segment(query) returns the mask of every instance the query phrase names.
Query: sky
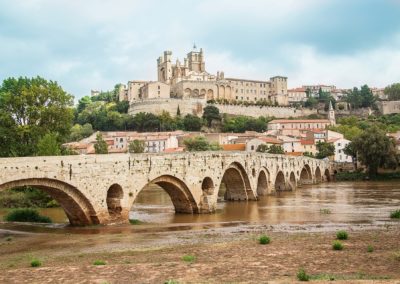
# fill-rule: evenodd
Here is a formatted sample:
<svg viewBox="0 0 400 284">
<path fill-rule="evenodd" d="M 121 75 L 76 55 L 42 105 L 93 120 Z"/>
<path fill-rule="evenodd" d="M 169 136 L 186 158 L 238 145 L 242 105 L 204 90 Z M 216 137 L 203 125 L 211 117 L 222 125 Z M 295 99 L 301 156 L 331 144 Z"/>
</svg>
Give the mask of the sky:
<svg viewBox="0 0 400 284">
<path fill-rule="evenodd" d="M 275 75 L 288 76 L 288 88 L 311 84 L 333 84 L 340 88 L 350 88 L 367 84 L 372 87 L 384 87 L 395 82 L 400 82 L 400 0 L 196 0 L 0 0 L 0 80 L 10 77 L 39 76 L 56 81 L 69 93 L 78 98 L 90 94 L 91 90 L 110 90 L 118 83 L 126 84 L 130 80 L 157 80 L 156 59 L 166 50 L 173 51 L 173 60 L 179 58 L 182 62 L 185 55 L 192 50 L 193 44 L 204 49 L 207 72 L 214 74 L 218 71 L 224 71 L 226 77 L 266 80 Z"/>
</svg>

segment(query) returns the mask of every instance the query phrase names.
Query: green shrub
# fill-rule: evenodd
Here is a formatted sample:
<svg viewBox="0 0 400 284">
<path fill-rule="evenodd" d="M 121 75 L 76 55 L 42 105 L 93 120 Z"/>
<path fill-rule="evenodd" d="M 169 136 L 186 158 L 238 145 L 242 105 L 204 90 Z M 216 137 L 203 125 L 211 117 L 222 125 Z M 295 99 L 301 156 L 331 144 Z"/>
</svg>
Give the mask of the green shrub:
<svg viewBox="0 0 400 284">
<path fill-rule="evenodd" d="M 342 230 L 341 230 L 337 232 L 336 235 L 337 239 L 340 240 L 347 240 L 348 238 L 348 233 L 346 231 Z"/>
<path fill-rule="evenodd" d="M 30 264 L 31 264 L 31 267 L 40 267 L 42 265 L 41 261 L 37 259 L 33 259 Z"/>
<path fill-rule="evenodd" d="M 332 246 L 333 250 L 342 250 L 344 246 L 343 245 L 340 241 L 334 241 Z"/>
<path fill-rule="evenodd" d="M 400 219 L 400 209 L 392 212 L 391 211 L 390 218 L 395 219 Z"/>
<path fill-rule="evenodd" d="M 164 284 L 179 284 L 179 282 L 171 279 L 166 281 L 165 280 Z"/>
<path fill-rule="evenodd" d="M 331 210 L 326 208 L 322 208 L 324 209 L 320 209 L 320 214 L 331 214 Z"/>
<path fill-rule="evenodd" d="M 264 234 L 265 235 L 261 235 L 258 240 L 260 244 L 264 244 L 263 245 L 271 243 L 270 242 L 270 237 Z"/>
<path fill-rule="evenodd" d="M 129 219 L 129 223 L 133 225 L 139 225 L 143 223 L 139 220 L 137 219 Z"/>
<path fill-rule="evenodd" d="M 195 260 L 195 256 L 191 255 L 184 255 L 182 258 L 183 261 L 188 262 L 193 262 Z"/>
<path fill-rule="evenodd" d="M 106 262 L 102 260 L 95 260 L 93 263 L 93 265 L 106 265 Z"/>
<path fill-rule="evenodd" d="M 297 275 L 297 279 L 300 281 L 308 281 L 310 280 L 310 276 L 307 274 L 303 268 L 302 268 L 298 271 Z"/>
<path fill-rule="evenodd" d="M 4 218 L 5 221 L 12 222 L 28 222 L 47 223 L 52 223 L 52 221 L 49 217 L 40 215 L 38 211 L 36 209 L 28 208 L 21 208 L 19 209 L 14 209 L 9 212 Z"/>
<path fill-rule="evenodd" d="M 374 251 L 374 249 L 372 245 L 368 245 L 367 249 L 367 253 L 368 252 L 370 253 Z"/>
</svg>

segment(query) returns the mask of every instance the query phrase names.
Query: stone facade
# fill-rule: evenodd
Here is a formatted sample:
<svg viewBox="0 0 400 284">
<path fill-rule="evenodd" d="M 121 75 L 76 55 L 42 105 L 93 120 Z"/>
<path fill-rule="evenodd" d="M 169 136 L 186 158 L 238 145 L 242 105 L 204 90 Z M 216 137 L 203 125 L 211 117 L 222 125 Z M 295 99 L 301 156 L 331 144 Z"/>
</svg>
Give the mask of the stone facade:
<svg viewBox="0 0 400 284">
<path fill-rule="evenodd" d="M 163 98 L 187 99 L 210 100 L 218 100 L 231 102 L 235 101 L 251 103 L 262 101 L 283 106 L 289 105 L 287 86 L 287 77 L 281 76 L 275 76 L 266 81 L 231 78 L 225 78 L 224 72 L 218 72 L 214 75 L 207 72 L 205 66 L 205 58 L 203 50 L 198 51 L 195 46 L 192 51 L 188 53 L 182 64 L 178 58 L 175 63 L 172 63 L 172 51 L 166 51 L 157 60 L 157 82 L 139 81 L 129 81 L 127 86 L 122 85 L 119 96 L 120 100 L 126 100 L 130 102 L 130 112 L 135 113 L 139 112 L 135 108 L 146 104 L 153 105 L 148 99 Z M 164 109 L 174 114 L 173 107 L 166 106 Z M 154 112 L 150 108 L 149 112 Z M 139 106 L 136 102 L 140 102 Z"/>
<path fill-rule="evenodd" d="M 307 183 L 316 183 L 329 179 L 332 172 L 329 162 L 303 157 L 294 157 L 257 153 L 235 152 L 202 152 L 200 153 L 163 154 L 129 154 L 74 156 L 5 158 L 0 159 L 0 191 L 19 186 L 34 186 L 50 194 L 64 209 L 72 225 L 102 224 L 128 221 L 128 213 L 137 196 L 145 186 L 151 183 L 156 184 L 163 188 L 170 196 L 176 212 L 194 214 L 215 212 L 218 194 L 221 183 L 226 185 L 225 200 L 257 200 L 258 196 L 281 190 L 294 190 L 297 186 Z"/>
<path fill-rule="evenodd" d="M 400 113 L 400 101 L 379 101 L 381 102 L 377 102 L 377 105 L 379 110 L 383 115 L 390 114 Z"/>
<path fill-rule="evenodd" d="M 178 105 L 180 110 L 181 115 L 192 114 L 201 116 L 207 103 L 206 99 L 193 99 L 195 98 L 181 99 L 172 98 L 168 99 L 153 99 L 149 100 L 132 102 L 130 103 L 129 114 L 134 115 L 141 112 L 150 112 L 158 115 L 167 110 L 173 117 L 177 114 Z M 224 113 L 234 115 L 241 115 L 253 117 L 267 116 L 279 118 L 296 117 L 304 117 L 316 113 L 316 111 L 305 108 L 298 109 L 293 107 L 258 106 L 245 106 L 225 104 L 212 104 L 219 109 L 220 113 Z"/>
</svg>

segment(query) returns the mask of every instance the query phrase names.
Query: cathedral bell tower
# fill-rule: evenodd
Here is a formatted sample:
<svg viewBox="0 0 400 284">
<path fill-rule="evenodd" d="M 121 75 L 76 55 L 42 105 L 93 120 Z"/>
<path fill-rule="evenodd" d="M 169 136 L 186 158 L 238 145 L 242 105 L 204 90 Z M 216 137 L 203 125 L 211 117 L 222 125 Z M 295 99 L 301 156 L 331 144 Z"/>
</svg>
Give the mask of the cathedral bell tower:
<svg viewBox="0 0 400 284">
<path fill-rule="evenodd" d="M 329 104 L 328 120 L 329 120 L 331 125 L 335 125 L 336 123 L 335 116 L 335 112 L 332 105 L 332 104 L 331 100 Z"/>
</svg>

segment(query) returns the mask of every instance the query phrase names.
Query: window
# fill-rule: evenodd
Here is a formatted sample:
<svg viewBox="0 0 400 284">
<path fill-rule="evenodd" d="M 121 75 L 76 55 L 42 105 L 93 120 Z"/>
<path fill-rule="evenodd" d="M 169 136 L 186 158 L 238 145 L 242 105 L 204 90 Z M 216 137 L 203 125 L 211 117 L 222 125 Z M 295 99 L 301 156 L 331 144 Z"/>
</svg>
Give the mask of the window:
<svg viewBox="0 0 400 284">
<path fill-rule="evenodd" d="M 342 146 L 341 145 L 341 143 L 338 143 L 338 147 Z"/>
<path fill-rule="evenodd" d="M 238 96 L 236 96 L 236 100 L 238 100 Z"/>
<path fill-rule="evenodd" d="M 160 90 L 160 86 L 158 84 L 158 90 Z"/>
<path fill-rule="evenodd" d="M 254 145 L 251 145 L 251 150 L 254 150 Z"/>
</svg>

